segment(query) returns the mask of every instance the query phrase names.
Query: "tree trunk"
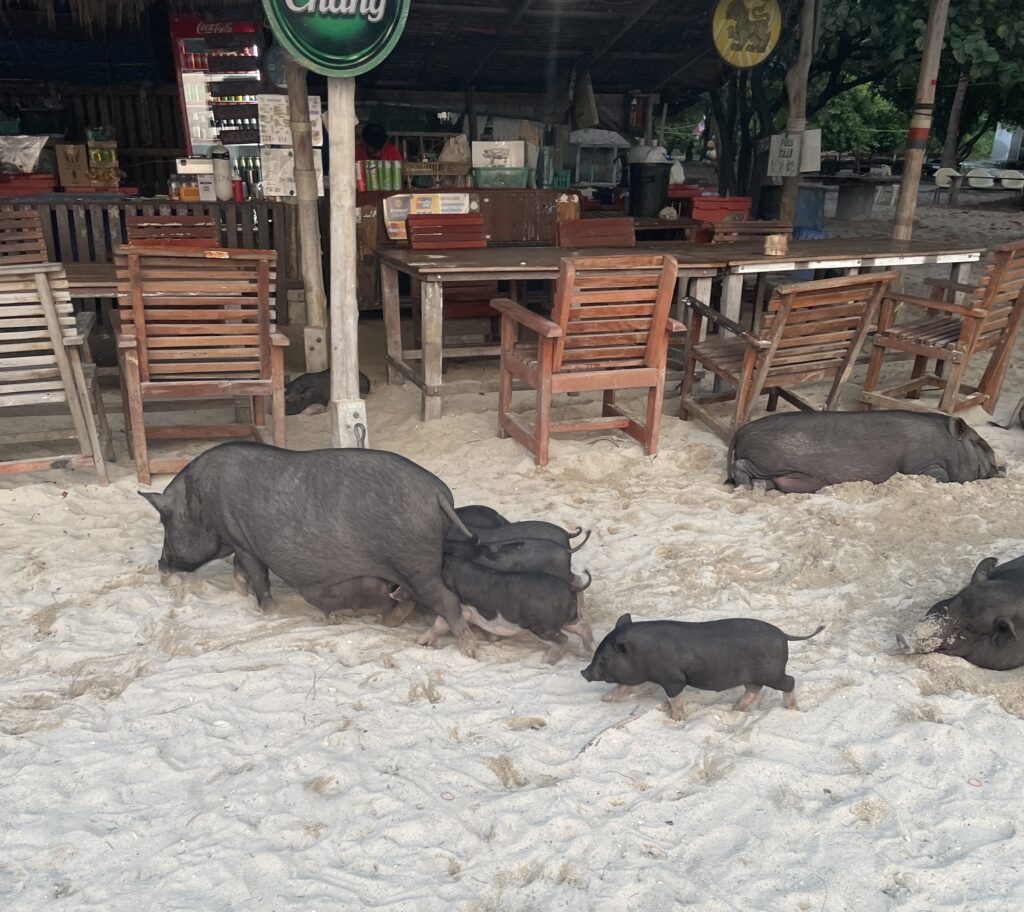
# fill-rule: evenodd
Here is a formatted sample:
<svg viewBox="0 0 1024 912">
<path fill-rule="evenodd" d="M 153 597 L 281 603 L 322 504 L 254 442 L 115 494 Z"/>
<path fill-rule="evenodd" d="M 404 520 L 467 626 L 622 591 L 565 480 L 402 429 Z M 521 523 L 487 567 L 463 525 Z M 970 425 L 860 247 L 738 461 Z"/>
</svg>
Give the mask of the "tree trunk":
<svg viewBox="0 0 1024 912">
<path fill-rule="evenodd" d="M 732 130 L 722 100 L 719 89 L 712 89 L 709 93 L 711 104 L 715 134 L 717 143 L 718 186 L 720 195 L 730 195 L 731 187 L 735 185 L 735 172 L 734 168 L 735 152 Z"/>
<path fill-rule="evenodd" d="M 961 120 L 969 82 L 969 76 L 965 73 L 960 76 L 957 84 L 950 111 L 941 161 L 941 166 L 945 168 L 957 168 L 960 134 Z"/>
<path fill-rule="evenodd" d="M 800 39 L 798 56 L 785 78 L 788 101 L 786 132 L 799 136 L 798 153 L 806 127 L 807 92 L 810 66 L 813 52 L 815 12 L 816 0 L 804 0 L 800 18 Z M 782 222 L 792 223 L 795 215 L 800 178 L 798 174 L 792 177 L 784 177 L 779 217 Z"/>
</svg>

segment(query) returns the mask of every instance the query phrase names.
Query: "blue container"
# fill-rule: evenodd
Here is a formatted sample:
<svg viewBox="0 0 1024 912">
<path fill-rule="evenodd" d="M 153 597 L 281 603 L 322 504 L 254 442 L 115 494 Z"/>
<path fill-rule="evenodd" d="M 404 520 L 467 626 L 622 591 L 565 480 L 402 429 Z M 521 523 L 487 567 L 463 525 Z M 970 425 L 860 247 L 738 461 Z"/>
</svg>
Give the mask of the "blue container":
<svg viewBox="0 0 1024 912">
<path fill-rule="evenodd" d="M 825 218 L 825 198 L 829 188 L 822 186 L 802 183 L 799 187 L 794 218 L 794 228 L 804 228 L 820 231 L 824 230 Z M 760 188 L 758 211 L 758 219 L 773 221 L 779 218 L 782 188 L 778 185 L 765 185 Z"/>
</svg>

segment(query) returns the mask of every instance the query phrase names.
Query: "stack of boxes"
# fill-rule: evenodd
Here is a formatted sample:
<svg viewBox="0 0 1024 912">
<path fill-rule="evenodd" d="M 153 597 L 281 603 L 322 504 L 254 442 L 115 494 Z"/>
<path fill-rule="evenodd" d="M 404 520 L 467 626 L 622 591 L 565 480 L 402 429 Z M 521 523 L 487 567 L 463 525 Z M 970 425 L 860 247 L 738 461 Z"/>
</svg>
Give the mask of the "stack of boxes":
<svg viewBox="0 0 1024 912">
<path fill-rule="evenodd" d="M 116 141 L 99 132 L 89 130 L 86 144 L 60 144 L 56 146 L 58 170 L 61 186 L 67 192 L 116 191 L 120 183 L 120 170 Z"/>
</svg>

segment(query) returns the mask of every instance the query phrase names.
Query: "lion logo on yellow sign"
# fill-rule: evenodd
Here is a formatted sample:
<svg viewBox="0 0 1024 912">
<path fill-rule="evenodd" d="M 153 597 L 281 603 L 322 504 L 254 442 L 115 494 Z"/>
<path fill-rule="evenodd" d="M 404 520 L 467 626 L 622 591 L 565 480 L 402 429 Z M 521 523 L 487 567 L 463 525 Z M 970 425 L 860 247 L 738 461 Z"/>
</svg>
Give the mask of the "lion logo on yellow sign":
<svg viewBox="0 0 1024 912">
<path fill-rule="evenodd" d="M 777 0 L 719 0 L 715 8 L 712 24 L 714 42 L 717 50 L 724 61 L 735 68 L 744 69 L 756 66 L 765 60 L 775 49 L 781 33 L 782 16 Z"/>
</svg>

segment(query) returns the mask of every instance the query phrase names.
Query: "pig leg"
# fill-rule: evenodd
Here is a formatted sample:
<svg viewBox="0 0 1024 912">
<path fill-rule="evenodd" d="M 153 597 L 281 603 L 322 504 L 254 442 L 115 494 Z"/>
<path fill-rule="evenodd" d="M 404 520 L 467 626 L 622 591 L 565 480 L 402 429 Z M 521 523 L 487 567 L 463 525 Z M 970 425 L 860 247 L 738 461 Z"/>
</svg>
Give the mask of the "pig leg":
<svg viewBox="0 0 1024 912">
<path fill-rule="evenodd" d="M 735 711 L 745 712 L 755 703 L 762 689 L 762 685 L 746 685 L 746 692 L 734 706 Z"/>
<path fill-rule="evenodd" d="M 792 676 L 785 675 L 780 678 L 779 682 L 771 686 L 783 692 L 784 696 L 784 704 L 787 709 L 796 710 L 798 707 L 795 692 L 795 681 Z"/>
<path fill-rule="evenodd" d="M 683 721 L 685 718 L 683 700 L 682 695 L 686 685 L 685 682 L 672 682 L 665 688 L 668 699 L 667 704 L 667 710 L 670 718 L 675 721 Z"/>
<path fill-rule="evenodd" d="M 554 665 L 558 663 L 564 655 L 568 641 L 567 637 L 562 632 L 555 632 L 544 637 L 543 639 L 554 643 L 546 655 L 545 660 L 547 664 Z"/>
<path fill-rule="evenodd" d="M 457 596 L 443 584 L 438 575 L 437 579 L 420 579 L 413 581 L 408 587 L 402 586 L 413 594 L 417 603 L 428 607 L 444 620 L 448 628 L 458 641 L 461 652 L 469 658 L 476 658 L 477 639 L 463 618 L 461 605 Z"/>
<path fill-rule="evenodd" d="M 438 648 L 438 639 L 450 631 L 450 627 L 444 618 L 438 615 L 433 624 L 417 641 L 418 645 L 426 646 L 432 648 Z"/>
<path fill-rule="evenodd" d="M 241 576 L 248 584 L 255 595 L 261 610 L 268 610 L 271 606 L 271 597 L 268 568 L 257 559 L 248 553 L 236 550 L 234 562 L 234 572 L 236 580 Z"/>
<path fill-rule="evenodd" d="M 592 656 L 594 651 L 594 639 L 591 627 L 587 622 L 580 620 L 565 626 L 561 629 L 565 632 L 574 634 L 580 638 L 587 654 Z"/>
<path fill-rule="evenodd" d="M 409 616 L 415 608 L 415 602 L 409 599 L 405 599 L 396 602 L 385 615 L 383 623 L 389 627 L 396 627 L 402 624 Z"/>
<path fill-rule="evenodd" d="M 824 486 L 824 482 L 820 479 L 810 476 L 795 473 L 793 474 L 777 476 L 771 479 L 769 490 L 772 485 L 783 493 L 814 493 Z"/>
<path fill-rule="evenodd" d="M 626 685 L 620 684 L 602 697 L 602 701 L 607 702 L 618 702 L 624 699 L 635 689 L 636 685 Z"/>
</svg>

